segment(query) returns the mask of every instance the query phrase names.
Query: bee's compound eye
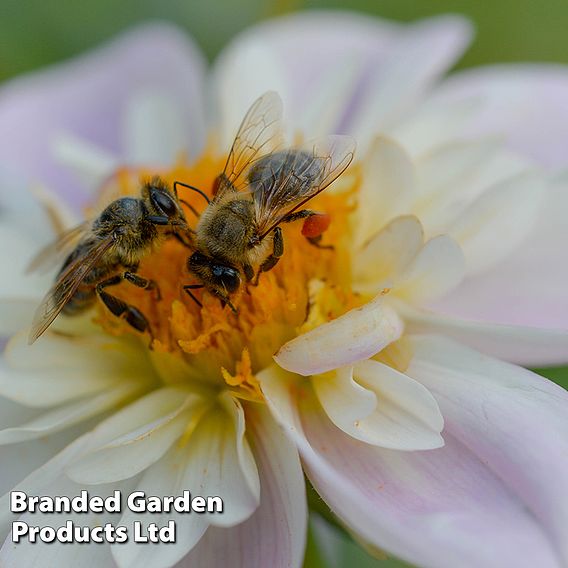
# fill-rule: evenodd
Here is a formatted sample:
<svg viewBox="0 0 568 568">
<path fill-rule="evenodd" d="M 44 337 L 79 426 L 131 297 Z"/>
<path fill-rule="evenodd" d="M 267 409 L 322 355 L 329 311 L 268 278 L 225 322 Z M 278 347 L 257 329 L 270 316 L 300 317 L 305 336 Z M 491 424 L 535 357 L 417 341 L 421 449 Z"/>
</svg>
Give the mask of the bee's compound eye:
<svg viewBox="0 0 568 568">
<path fill-rule="evenodd" d="M 239 272 L 235 269 L 231 267 L 219 265 L 215 265 L 212 269 L 213 275 L 217 281 L 217 283 L 224 287 L 229 293 L 235 292 L 239 288 L 241 280 L 240 277 Z"/>
<path fill-rule="evenodd" d="M 173 217 L 178 214 L 178 209 L 173 199 L 163 190 L 156 188 L 151 188 L 150 195 L 151 200 L 154 206 L 157 208 L 167 216 L 169 217 Z"/>
</svg>

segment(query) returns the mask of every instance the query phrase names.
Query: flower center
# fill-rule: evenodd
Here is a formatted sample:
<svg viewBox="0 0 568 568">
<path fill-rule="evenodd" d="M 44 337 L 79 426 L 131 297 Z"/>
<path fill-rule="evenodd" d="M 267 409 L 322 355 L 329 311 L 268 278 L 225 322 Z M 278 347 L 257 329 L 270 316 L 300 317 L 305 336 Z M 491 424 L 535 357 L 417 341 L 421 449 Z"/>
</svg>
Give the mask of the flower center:
<svg viewBox="0 0 568 568">
<path fill-rule="evenodd" d="M 231 299 L 238 311 L 234 313 L 215 296 L 204 290 L 192 290 L 202 307 L 184 291 L 183 285 L 200 284 L 187 268 L 187 261 L 192 252 L 175 238 L 169 238 L 153 253 L 142 260 L 138 273 L 152 280 L 159 286 L 160 298 L 150 291 L 142 290 L 125 282 L 113 289 L 113 294 L 139 309 L 149 321 L 152 333 L 151 350 L 159 371 L 165 360 L 171 368 L 172 356 L 185 367 L 185 373 L 162 372 L 162 377 L 168 382 L 178 382 L 183 376 L 228 388 L 243 398 L 258 399 L 262 397 L 254 374 L 271 363 L 273 354 L 287 341 L 315 326 L 338 316 L 360 302 L 351 291 L 349 215 L 353 208 L 354 176 L 349 176 L 308 203 L 310 209 L 327 213 L 332 219 L 320 242 L 334 248 L 322 248 L 312 245 L 302 234 L 302 220 L 282 225 L 285 252 L 272 270 L 262 273 L 257 286 L 243 284 Z M 169 184 L 179 181 L 198 187 L 211 197 L 215 180 L 225 163 L 225 157 L 219 158 L 208 152 L 192 165 L 180 162 L 172 170 L 158 173 Z M 117 172 L 101 193 L 103 201 L 125 195 L 139 195 L 140 179 L 149 178 L 157 172 L 142 169 Z M 198 220 L 191 208 L 201 214 L 207 205 L 200 194 L 180 187 L 178 192 L 190 226 L 196 228 Z M 97 322 L 112 335 L 132 334 L 132 329 L 127 324 L 111 315 L 102 305 L 98 305 Z"/>
</svg>

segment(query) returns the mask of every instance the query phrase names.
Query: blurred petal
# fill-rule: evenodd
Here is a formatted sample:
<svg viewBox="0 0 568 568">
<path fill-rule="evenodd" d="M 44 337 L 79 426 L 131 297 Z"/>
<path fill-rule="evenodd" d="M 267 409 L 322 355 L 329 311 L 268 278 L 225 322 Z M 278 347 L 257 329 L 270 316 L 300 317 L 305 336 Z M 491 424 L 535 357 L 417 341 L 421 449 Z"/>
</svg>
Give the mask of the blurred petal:
<svg viewBox="0 0 568 568">
<path fill-rule="evenodd" d="M 538 175 L 524 174 L 507 180 L 490 189 L 470 205 L 450 226 L 449 232 L 462 248 L 466 261 L 468 274 L 481 272 L 509 255 L 530 233 L 534 227 L 540 213 L 544 188 L 542 179 Z"/>
<path fill-rule="evenodd" d="M 261 490 L 260 505 L 253 515 L 243 523 L 229 529 L 210 527 L 204 537 L 178 567 L 206 566 L 210 568 L 264 568 L 268 566 L 275 568 L 301 568 L 303 559 L 307 526 L 307 510 L 303 475 L 297 451 L 265 409 L 260 407 L 247 409 L 247 426 L 250 431 L 253 452 L 259 469 Z"/>
<path fill-rule="evenodd" d="M 378 448 L 353 439 L 334 426 L 304 393 L 295 398 L 295 389 L 290 387 L 293 375 L 274 367 L 260 373 L 270 409 L 299 448 L 305 468 L 315 488 L 334 512 L 359 538 L 373 546 L 382 548 L 412 563 L 429 568 L 466 568 L 534 565 L 561 568 L 561 563 L 544 531 L 522 501 L 514 496 L 504 482 L 476 455 L 454 437 L 448 423 L 444 434 L 446 445 L 438 450 L 402 452 Z"/>
<path fill-rule="evenodd" d="M 568 209 L 568 175 L 548 188 L 536 228 L 513 253 L 490 270 L 465 280 L 454 292 L 432 306 L 438 311 L 456 317 L 495 323 L 548 328 L 568 329 L 568 294 L 566 288 L 568 277 L 568 264 L 565 260 L 568 237 L 568 225 L 565 220 Z M 563 361 L 568 362 L 567 353 Z"/>
<path fill-rule="evenodd" d="M 436 313 L 413 309 L 405 305 L 397 305 L 398 310 L 405 322 L 405 328 L 408 333 L 429 333 L 447 336 L 489 355 L 524 366 L 536 366 L 561 365 L 567 361 L 568 345 L 568 330 L 543 329 L 519 326 L 500 325 L 467 320 L 445 316 Z"/>
<path fill-rule="evenodd" d="M 382 350 L 385 346 L 399 338 L 403 330 L 403 325 L 396 312 L 384 303 L 383 295 L 381 295 L 362 307 L 354 309 L 339 317 L 289 341 L 274 356 L 275 361 L 283 368 L 304 376 L 321 373 L 342 367 L 367 358 Z"/>
<path fill-rule="evenodd" d="M 505 134 L 509 147 L 551 168 L 565 166 L 568 141 L 568 67 L 560 65 L 548 65 L 508 64 L 490 66 L 461 72 L 448 77 L 436 90 L 435 99 L 442 104 L 475 97 L 482 101 L 481 111 L 474 116 L 464 133 L 470 137 L 495 133 Z"/>
<path fill-rule="evenodd" d="M 359 145 L 364 148 L 379 131 L 388 131 L 404 116 L 461 55 L 470 40 L 471 28 L 467 20 L 457 16 L 449 15 L 432 18 L 408 26 L 395 38 L 383 60 L 368 69 L 367 85 L 349 131 L 357 138 Z"/>
<path fill-rule="evenodd" d="M 360 75 L 364 67 L 372 60 L 383 56 L 399 28 L 395 24 L 349 12 L 319 11 L 299 13 L 264 22 L 247 30 L 230 43 L 218 58 L 213 69 L 214 91 L 219 98 L 218 107 L 222 147 L 229 147 L 245 111 L 255 99 L 267 90 L 276 90 L 282 97 L 287 114 L 286 121 L 293 133 L 298 127 L 314 136 L 335 132 L 343 113 L 355 103 L 357 84 L 362 79 L 352 74 L 353 69 Z M 339 73 L 337 69 L 350 70 Z"/>
<path fill-rule="evenodd" d="M 414 356 L 407 373 L 423 383 L 437 398 L 451 433 L 508 486 L 513 495 L 524 503 L 549 537 L 564 561 L 568 563 L 568 542 L 566 538 L 566 526 L 568 522 L 568 501 L 565 497 L 568 493 L 568 415 L 567 411 L 568 393 L 557 385 L 527 370 L 483 356 L 448 339 L 432 336 L 417 336 L 412 341 Z"/>
<path fill-rule="evenodd" d="M 203 134 L 197 129 L 193 130 L 191 124 L 184 121 L 184 108 L 176 93 L 165 92 L 155 88 L 144 92 L 134 95 L 127 108 L 123 137 L 127 163 L 146 167 L 150 165 L 157 166 L 170 166 L 174 164 L 177 158 L 186 154 L 190 144 L 196 146 L 196 139 Z"/>
<path fill-rule="evenodd" d="M 87 199 L 86 193 L 78 189 L 75 178 L 53 160 L 49 145 L 59 132 L 68 132 L 117 155 L 122 154 L 120 127 L 121 119 L 133 95 L 142 91 L 159 89 L 175 99 L 184 112 L 179 122 L 187 127 L 191 154 L 196 155 L 204 143 L 205 128 L 203 118 L 202 86 L 203 61 L 196 49 L 176 27 L 164 24 L 148 24 L 127 32 L 113 42 L 93 52 L 43 72 L 12 81 L 0 91 L 0 151 L 5 163 L 9 163 L 14 171 L 24 172 L 28 179 L 39 179 L 77 206 Z"/>
</svg>

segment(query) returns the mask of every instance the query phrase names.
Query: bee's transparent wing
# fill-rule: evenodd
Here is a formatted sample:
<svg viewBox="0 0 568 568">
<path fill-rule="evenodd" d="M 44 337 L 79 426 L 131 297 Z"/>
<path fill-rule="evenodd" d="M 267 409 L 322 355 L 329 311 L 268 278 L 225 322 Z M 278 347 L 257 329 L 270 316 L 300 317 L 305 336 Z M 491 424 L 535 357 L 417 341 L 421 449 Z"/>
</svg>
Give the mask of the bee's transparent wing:
<svg viewBox="0 0 568 568">
<path fill-rule="evenodd" d="M 90 222 L 85 222 L 64 232 L 53 242 L 42 248 L 34 257 L 30 262 L 26 269 L 26 273 L 41 272 L 46 272 L 51 268 L 62 264 L 63 262 L 73 250 L 79 242 L 86 234 L 90 226 Z"/>
<path fill-rule="evenodd" d="M 85 252 L 72 262 L 68 268 L 60 275 L 54 285 L 45 296 L 35 313 L 28 341 L 30 345 L 44 333 L 74 294 L 83 280 L 96 265 L 113 244 L 112 236 L 106 239 L 97 241 L 86 248 Z"/>
<path fill-rule="evenodd" d="M 249 172 L 250 189 L 254 198 L 257 230 L 261 239 L 271 232 L 288 215 L 300 208 L 326 188 L 342 174 L 352 161 L 355 150 L 355 142 L 350 136 L 332 135 L 308 143 L 300 147 L 275 153 L 256 162 Z"/>
<path fill-rule="evenodd" d="M 247 173 L 252 163 L 262 157 L 270 153 L 283 143 L 282 120 L 282 102 L 277 92 L 269 91 L 256 100 L 250 108 L 242 121 L 232 146 L 223 172 L 219 178 L 217 195 L 221 196 L 226 190 L 238 191 L 247 187 Z"/>
</svg>

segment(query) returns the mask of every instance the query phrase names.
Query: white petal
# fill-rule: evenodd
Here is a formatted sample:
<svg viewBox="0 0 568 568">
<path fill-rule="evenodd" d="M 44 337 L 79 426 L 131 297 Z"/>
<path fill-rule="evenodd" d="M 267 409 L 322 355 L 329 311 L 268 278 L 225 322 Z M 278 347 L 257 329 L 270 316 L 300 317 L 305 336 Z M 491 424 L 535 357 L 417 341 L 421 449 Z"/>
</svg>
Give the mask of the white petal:
<svg viewBox="0 0 568 568">
<path fill-rule="evenodd" d="M 196 495 L 220 496 L 224 503 L 224 515 L 207 514 L 207 519 L 210 524 L 224 527 L 236 525 L 250 517 L 259 505 L 260 491 L 257 468 L 246 440 L 242 438 L 242 433 L 235 425 L 234 416 L 229 416 L 225 410 L 216 408 L 202 419 L 189 441 L 187 452 L 187 464 L 184 474 L 184 486 L 191 488 Z M 254 476 L 254 487 L 251 487 L 251 476 Z M 245 466 L 240 465 L 245 458 Z"/>
<path fill-rule="evenodd" d="M 564 261 L 568 236 L 565 212 L 568 208 L 568 176 L 558 176 L 557 183 L 547 188 L 545 203 L 534 231 L 511 255 L 484 273 L 467 278 L 453 293 L 436 304 L 436 310 L 465 319 L 542 328 L 566 329 L 568 320 L 568 297 L 565 284 L 568 280 L 568 263 Z M 562 352 L 550 352 L 553 357 L 549 363 L 568 362 L 568 357 L 561 358 Z"/>
<path fill-rule="evenodd" d="M 274 357 L 275 361 L 285 369 L 305 376 L 324 372 L 339 368 L 367 358 L 382 350 L 385 346 L 399 338 L 403 330 L 402 322 L 394 310 L 385 304 L 382 296 L 378 296 L 374 300 L 359 308 L 354 309 L 334 320 L 324 324 L 286 343 Z"/>
<path fill-rule="evenodd" d="M 522 326 L 493 324 L 452 317 L 437 313 L 413 309 L 406 305 L 401 305 L 396 307 L 405 321 L 406 331 L 410 333 L 427 333 L 443 335 L 449 337 L 489 355 L 524 366 L 538 366 L 561 365 L 566 362 L 568 350 L 568 330 L 550 329 Z"/>
<path fill-rule="evenodd" d="M 465 262 L 463 254 L 459 246 L 453 239 L 446 235 L 441 235 L 431 239 L 427 242 L 400 276 L 392 292 L 398 297 L 414 304 L 420 304 L 428 302 L 443 296 L 457 286 L 463 278 L 465 273 Z"/>
<path fill-rule="evenodd" d="M 371 293 L 376 294 L 386 282 L 396 282 L 397 278 L 421 249 L 424 239 L 423 230 L 419 220 L 413 216 L 402 216 L 394 219 L 372 238 L 354 255 L 353 264 L 353 285 L 355 290 L 361 293 Z"/>
<path fill-rule="evenodd" d="M 201 538 L 207 528 L 206 517 L 195 512 L 179 513 L 175 511 L 149 514 L 136 513 L 125 507 L 123 515 L 117 524 L 128 527 L 129 534 L 134 534 L 133 522 L 140 521 L 144 532 L 148 524 L 155 523 L 159 526 L 165 526 L 171 519 L 176 523 L 176 543 L 161 543 L 145 546 L 130 539 L 127 543 L 111 545 L 113 557 L 120 568 L 159 568 L 172 566 L 191 550 Z M 198 495 L 205 496 L 199 493 L 192 487 L 183 485 L 183 476 L 179 474 L 185 466 L 187 456 L 185 451 L 174 447 L 156 463 L 149 467 L 136 487 L 135 491 L 143 491 L 146 496 L 181 496 L 184 490 L 190 490 L 192 498 Z"/>
<path fill-rule="evenodd" d="M 298 568 L 302 566 L 307 528 L 307 510 L 303 475 L 297 451 L 265 409 L 260 407 L 247 409 L 247 424 L 251 431 L 252 446 L 259 468 L 261 488 L 260 505 L 253 515 L 243 523 L 228 529 L 211 527 L 202 539 L 181 564 L 178 568 L 200 566 L 211 568 L 282 568 Z"/>
<path fill-rule="evenodd" d="M 441 447 L 444 443 L 440 433 L 443 429 L 444 421 L 434 397 L 420 383 L 382 363 L 372 360 L 357 363 L 353 372 L 356 381 L 376 394 L 378 404 L 374 413 L 355 424 L 348 433 L 357 438 L 376 445 L 401 450 L 421 450 Z"/>
<path fill-rule="evenodd" d="M 0 394 L 25 405 L 37 407 L 49 407 L 72 400 L 78 397 L 96 393 L 123 380 L 128 382 L 134 379 L 141 385 L 149 383 L 153 378 L 151 370 L 143 353 L 136 344 L 120 341 L 102 334 L 69 337 L 48 332 L 32 346 L 27 345 L 27 332 L 22 332 L 11 338 L 6 347 L 0 366 Z"/>
<path fill-rule="evenodd" d="M 389 221 L 394 217 L 409 212 L 411 204 L 414 199 L 415 187 L 415 176 L 414 167 L 411 160 L 402 147 L 392 140 L 382 136 L 375 139 L 363 161 L 363 181 L 360 188 L 355 228 L 355 245 L 360 246 L 371 238 Z"/>
<path fill-rule="evenodd" d="M 114 482 L 132 477 L 160 459 L 181 435 L 187 426 L 192 412 L 199 411 L 199 399 L 179 389 L 171 388 L 163 388 L 133 403 L 100 424 L 94 431 L 90 443 L 92 449 L 66 467 L 66 474 L 78 483 L 97 484 Z"/>
<path fill-rule="evenodd" d="M 313 375 L 311 381 L 320 403 L 331 420 L 342 430 L 350 432 L 354 429 L 355 422 L 367 417 L 377 409 L 377 397 L 373 391 L 362 386 L 353 379 L 353 367 L 346 367 L 321 375 Z"/>
<path fill-rule="evenodd" d="M 524 174 L 508 180 L 489 190 L 473 203 L 452 225 L 449 232 L 460 244 L 466 258 L 468 273 L 475 273 L 483 271 L 505 257 L 523 241 L 532 230 L 539 214 L 543 196 L 543 180 L 537 175 Z"/>
<path fill-rule="evenodd" d="M 190 125 L 184 123 L 184 109 L 179 98 L 165 90 L 156 87 L 151 90 L 135 93 L 127 103 L 125 122 L 123 130 L 125 152 L 127 163 L 136 165 L 173 166 L 179 157 L 188 153 L 191 141 L 189 136 L 198 136 L 202 133 L 190 132 Z"/>
</svg>

